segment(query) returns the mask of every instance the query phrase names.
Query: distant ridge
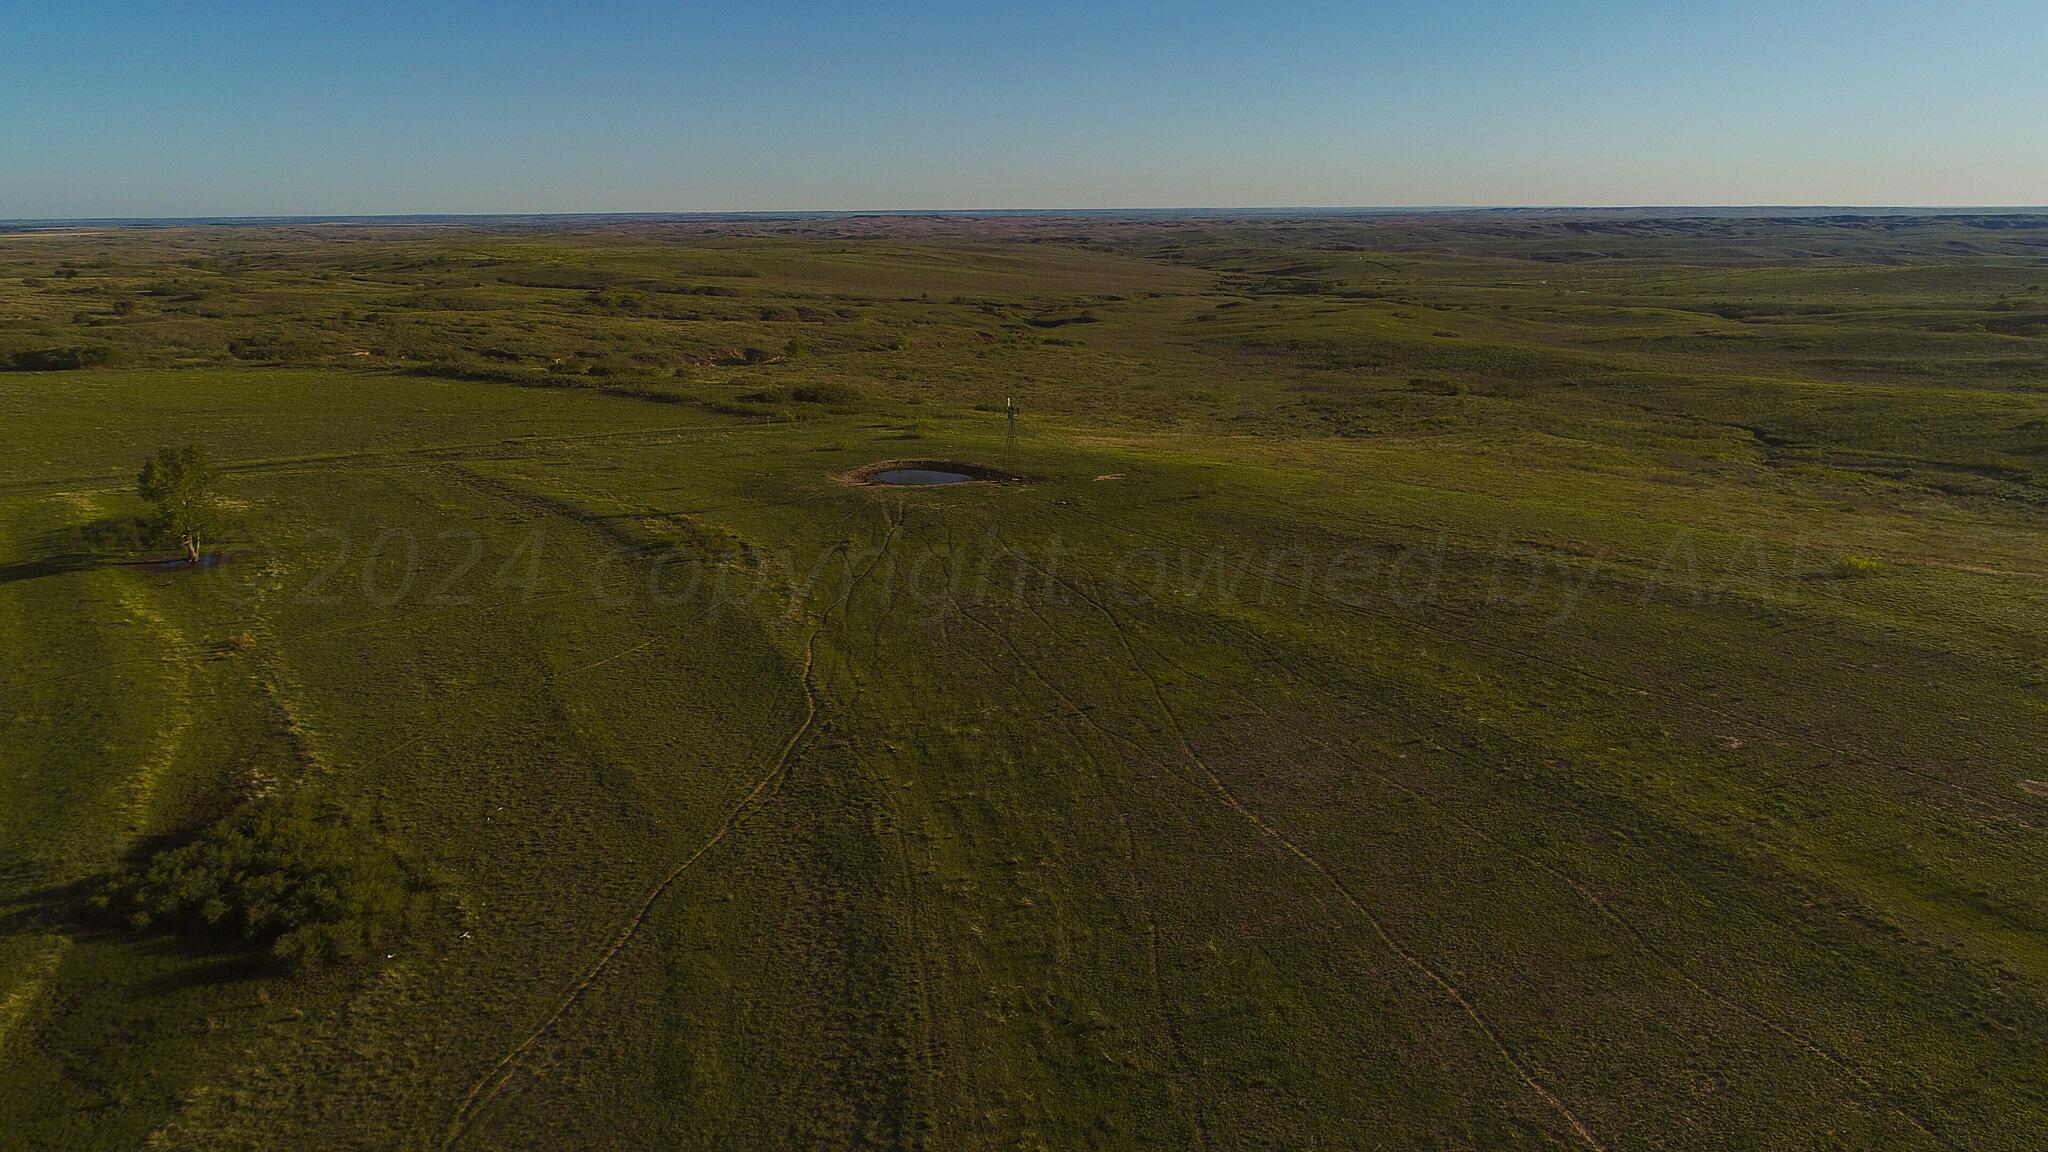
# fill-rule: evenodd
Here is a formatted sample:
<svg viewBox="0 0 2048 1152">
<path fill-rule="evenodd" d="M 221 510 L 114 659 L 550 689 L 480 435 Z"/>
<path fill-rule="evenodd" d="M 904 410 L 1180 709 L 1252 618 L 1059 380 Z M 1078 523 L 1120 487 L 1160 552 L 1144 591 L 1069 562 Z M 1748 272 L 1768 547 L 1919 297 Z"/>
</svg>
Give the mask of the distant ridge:
<svg viewBox="0 0 2048 1152">
<path fill-rule="evenodd" d="M 103 228 L 371 225 L 493 225 L 503 227 L 541 227 L 588 224 L 755 222 L 835 220 L 867 218 L 1233 218 L 1449 216 L 1588 217 L 1619 219 L 1804 219 L 1894 217 L 1941 218 L 2019 216 L 2048 216 L 2048 206 L 1972 207 L 1924 206 L 1829 206 L 1825 205 L 1675 206 L 1494 206 L 1103 208 L 910 209 L 704 212 L 358 214 L 263 216 L 40 218 L 0 219 L 0 232 Z"/>
</svg>

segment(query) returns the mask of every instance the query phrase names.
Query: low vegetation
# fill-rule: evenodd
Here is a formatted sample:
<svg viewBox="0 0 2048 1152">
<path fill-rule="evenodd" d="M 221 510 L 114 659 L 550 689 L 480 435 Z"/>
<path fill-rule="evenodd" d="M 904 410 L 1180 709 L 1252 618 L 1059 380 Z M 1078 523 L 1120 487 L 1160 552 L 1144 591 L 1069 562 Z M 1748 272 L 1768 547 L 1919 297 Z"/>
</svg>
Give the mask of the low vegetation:
<svg viewBox="0 0 2048 1152">
<path fill-rule="evenodd" d="M 24 372 L 44 372 L 76 370 L 106 363 L 112 358 L 111 350 L 103 346 L 84 345 L 22 349 L 8 354 L 0 362 L 0 368 Z"/>
<path fill-rule="evenodd" d="M 138 931 L 171 931 L 262 946 L 277 963 L 293 969 L 361 959 L 390 946 L 419 923 L 426 905 L 423 889 L 394 852 L 362 822 L 301 792 L 247 802 L 205 829 L 190 843 L 162 851 L 114 876 L 94 898 L 94 905 Z"/>
<path fill-rule="evenodd" d="M 2041 1038 L 2048 1035 L 2048 328 L 2048 219 L 2016 215 L 1772 219 L 1497 213 L 1419 217 L 856 219 L 117 229 L 0 238 L 0 355 L 103 346 L 109 363 L 0 375 L 0 1146 L 35 1149 L 1248 1148 L 1882 1148 L 2032 1152 L 2048 1124 Z M 233 563 L 162 563 L 141 534 L 190 495 L 232 524 Z M 854 482 L 888 462 L 1028 481 L 903 489 Z"/>
</svg>

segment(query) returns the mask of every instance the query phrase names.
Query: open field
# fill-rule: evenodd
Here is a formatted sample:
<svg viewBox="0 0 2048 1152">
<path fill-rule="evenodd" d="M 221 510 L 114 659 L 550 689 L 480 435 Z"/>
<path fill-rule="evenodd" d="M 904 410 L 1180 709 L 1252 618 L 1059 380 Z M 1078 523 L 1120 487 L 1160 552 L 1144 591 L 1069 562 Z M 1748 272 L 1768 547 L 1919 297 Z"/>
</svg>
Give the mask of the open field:
<svg viewBox="0 0 2048 1152">
<path fill-rule="evenodd" d="M 0 373 L 0 1148 L 2039 1148 L 2048 1121 L 2048 217 L 1664 220 L 1477 214 L 1402 218 L 921 218 L 503 226 L 185 228 L 0 235 L 0 364 L 84 366 Z M 242 801 L 301 790 L 359 812 L 429 882 L 431 914 L 404 941 L 363 961 L 291 974 L 251 950 L 109 923 L 88 898 L 121 864 L 183 842 Z M 193 442 L 213 453 L 237 525 L 212 568 L 164 571 L 109 543 L 147 452 Z M 965 461 L 1019 478 L 915 491 L 846 482 L 877 460 Z"/>
</svg>

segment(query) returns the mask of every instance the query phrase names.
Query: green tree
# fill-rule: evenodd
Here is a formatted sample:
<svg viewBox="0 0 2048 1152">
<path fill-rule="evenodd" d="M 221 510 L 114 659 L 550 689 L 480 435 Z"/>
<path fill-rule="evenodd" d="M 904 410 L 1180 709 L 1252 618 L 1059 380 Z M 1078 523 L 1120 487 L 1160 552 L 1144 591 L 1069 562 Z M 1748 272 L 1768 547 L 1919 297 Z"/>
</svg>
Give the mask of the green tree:
<svg viewBox="0 0 2048 1152">
<path fill-rule="evenodd" d="M 92 900 L 94 906 L 139 931 L 170 930 L 235 939 L 267 947 L 274 961 L 293 968 L 360 959 L 390 946 L 420 924 L 427 909 L 426 885 L 383 837 L 338 806 L 301 792 L 246 801 L 188 842 L 119 869 Z"/>
<path fill-rule="evenodd" d="M 163 448 L 145 462 L 137 478 L 137 492 L 157 509 L 152 522 L 152 535 L 162 541 L 177 540 L 193 564 L 201 559 L 201 536 L 215 527 L 219 505 L 214 490 L 217 476 L 200 448 L 189 445 L 181 449 Z"/>
</svg>

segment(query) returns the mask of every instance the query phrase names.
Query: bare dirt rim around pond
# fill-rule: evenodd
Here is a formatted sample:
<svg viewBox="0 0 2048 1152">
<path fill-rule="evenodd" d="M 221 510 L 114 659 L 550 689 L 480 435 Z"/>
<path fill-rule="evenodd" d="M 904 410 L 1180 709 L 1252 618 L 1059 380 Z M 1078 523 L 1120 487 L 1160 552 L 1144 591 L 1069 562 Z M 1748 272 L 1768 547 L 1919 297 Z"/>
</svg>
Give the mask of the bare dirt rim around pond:
<svg viewBox="0 0 2048 1152">
<path fill-rule="evenodd" d="M 875 478 L 882 474 L 894 471 L 926 471 L 952 473 L 965 476 L 966 480 L 954 483 L 1024 483 L 1028 478 L 1022 475 L 984 465 L 954 460 L 926 458 L 886 460 L 867 464 L 836 474 L 833 478 L 842 483 L 857 485 L 876 485 L 882 483 Z M 926 485 L 933 487 L 943 487 L 955 485 Z M 900 487 L 915 487 L 919 485 L 900 485 Z"/>
</svg>

